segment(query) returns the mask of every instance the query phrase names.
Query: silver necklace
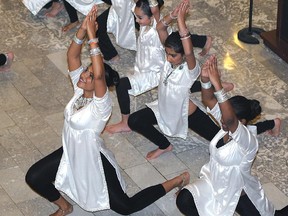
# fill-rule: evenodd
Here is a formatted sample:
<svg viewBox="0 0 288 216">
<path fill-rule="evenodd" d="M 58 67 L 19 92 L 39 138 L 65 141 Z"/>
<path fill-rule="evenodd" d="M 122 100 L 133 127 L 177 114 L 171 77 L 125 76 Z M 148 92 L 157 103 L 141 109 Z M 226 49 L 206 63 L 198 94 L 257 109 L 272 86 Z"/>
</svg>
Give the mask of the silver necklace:
<svg viewBox="0 0 288 216">
<path fill-rule="evenodd" d="M 163 81 L 163 83 L 166 87 L 168 83 L 168 78 L 171 76 L 175 69 L 174 69 L 169 73 L 167 74 Z M 183 65 L 180 65 L 179 68 L 179 70 L 182 70 L 183 69 Z M 172 68 L 175 68 L 179 66 L 177 65 L 178 66 L 173 66 L 172 64 Z"/>
<path fill-rule="evenodd" d="M 94 98 L 87 98 L 83 97 L 83 95 L 77 99 L 74 104 L 73 109 L 77 111 L 78 110 L 80 109 L 91 102 L 93 99 Z"/>
</svg>

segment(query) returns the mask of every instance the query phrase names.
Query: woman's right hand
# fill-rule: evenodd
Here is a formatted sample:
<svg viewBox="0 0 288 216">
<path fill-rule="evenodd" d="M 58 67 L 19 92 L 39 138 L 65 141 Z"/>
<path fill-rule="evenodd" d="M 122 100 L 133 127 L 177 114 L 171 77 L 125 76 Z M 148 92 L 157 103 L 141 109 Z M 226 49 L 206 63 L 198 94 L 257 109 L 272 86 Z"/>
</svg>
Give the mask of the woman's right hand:
<svg viewBox="0 0 288 216">
<path fill-rule="evenodd" d="M 209 64 L 208 70 L 209 78 L 211 83 L 214 87 L 217 92 L 219 90 L 222 89 L 221 79 L 220 78 L 220 74 L 218 70 L 217 59 L 215 55 L 212 55 L 214 56 L 210 59 Z"/>
<path fill-rule="evenodd" d="M 90 11 L 84 19 L 80 27 L 82 29 L 86 31 L 87 29 L 87 22 L 94 10 L 95 11 L 96 10 L 97 12 L 97 7 L 95 4 L 91 9 Z"/>
</svg>

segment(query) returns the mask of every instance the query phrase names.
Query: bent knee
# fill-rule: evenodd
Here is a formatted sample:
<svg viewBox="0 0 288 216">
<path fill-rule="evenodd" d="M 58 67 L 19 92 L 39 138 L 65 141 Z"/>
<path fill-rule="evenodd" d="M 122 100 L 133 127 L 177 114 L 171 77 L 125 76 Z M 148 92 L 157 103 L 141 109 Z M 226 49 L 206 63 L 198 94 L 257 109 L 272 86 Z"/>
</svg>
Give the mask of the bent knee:
<svg viewBox="0 0 288 216">
<path fill-rule="evenodd" d="M 127 122 L 130 129 L 133 130 L 137 130 L 139 123 L 139 119 L 137 115 L 137 113 L 133 113 L 129 116 L 128 121 L 129 122 Z"/>
</svg>

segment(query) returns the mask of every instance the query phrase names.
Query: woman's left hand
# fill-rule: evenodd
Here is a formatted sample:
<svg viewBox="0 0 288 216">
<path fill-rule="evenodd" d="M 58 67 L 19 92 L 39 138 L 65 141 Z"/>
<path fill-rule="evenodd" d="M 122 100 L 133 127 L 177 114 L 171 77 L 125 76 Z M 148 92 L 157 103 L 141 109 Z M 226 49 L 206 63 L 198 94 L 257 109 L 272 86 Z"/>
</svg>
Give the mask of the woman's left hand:
<svg viewBox="0 0 288 216">
<path fill-rule="evenodd" d="M 183 20 L 185 20 L 185 16 L 188 12 L 190 7 L 190 3 L 189 0 L 183 0 L 180 4 L 180 6 L 178 12 L 178 19 Z"/>
<path fill-rule="evenodd" d="M 87 30 L 88 38 L 91 39 L 95 38 L 96 33 L 98 29 L 98 23 L 96 22 L 97 14 L 97 9 L 98 11 L 97 5 L 94 5 L 93 7 L 87 16 L 86 19 Z"/>
</svg>

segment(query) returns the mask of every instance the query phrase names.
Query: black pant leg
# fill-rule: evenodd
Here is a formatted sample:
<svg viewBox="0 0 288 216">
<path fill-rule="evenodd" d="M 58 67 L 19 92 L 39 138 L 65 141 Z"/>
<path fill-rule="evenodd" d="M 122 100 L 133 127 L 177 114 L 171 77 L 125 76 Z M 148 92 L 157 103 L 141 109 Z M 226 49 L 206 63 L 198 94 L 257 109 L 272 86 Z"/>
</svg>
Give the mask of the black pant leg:
<svg viewBox="0 0 288 216">
<path fill-rule="evenodd" d="M 58 0 L 54 1 L 56 0 L 53 0 L 49 2 L 45 5 L 44 6 L 43 8 L 48 9 L 52 6 L 53 2 L 58 2 Z"/>
<path fill-rule="evenodd" d="M 154 124 L 157 124 L 157 120 L 154 113 L 153 112 L 150 108 L 145 108 L 143 109 L 135 112 L 130 115 L 128 121 L 128 125 L 131 129 L 131 130 L 135 131 L 139 133 L 148 139 L 156 145 L 161 149 L 166 149 L 170 144 L 169 140 L 159 131 L 154 127 Z"/>
<path fill-rule="evenodd" d="M 116 171 L 102 153 L 101 157 L 108 189 L 110 205 L 111 209 L 116 212 L 120 214 L 125 215 L 131 214 L 140 210 L 148 206 L 166 194 L 165 190 L 161 184 L 149 187 L 139 192 L 132 197 L 128 197 L 128 195 L 123 191 L 119 181 L 117 177 Z"/>
<path fill-rule="evenodd" d="M 218 132 L 219 132 L 220 128 L 212 121 L 208 115 L 207 115 L 197 107 L 197 108 L 194 113 L 189 116 L 188 119 L 188 124 L 189 128 L 201 136 L 209 141 L 211 141 Z"/>
<path fill-rule="evenodd" d="M 199 216 L 199 214 L 196 207 L 194 199 L 190 191 L 189 190 L 184 188 L 179 193 L 176 199 L 176 204 L 179 210 L 183 215 L 188 216 Z"/>
<path fill-rule="evenodd" d="M 60 194 L 59 192 L 55 187 L 53 183 L 55 180 L 58 169 L 63 152 L 63 148 L 61 147 L 47 156 L 37 162 L 33 165 L 31 166 L 26 175 L 25 179 L 27 184 L 36 192 L 43 197 L 47 199 L 51 202 L 55 201 L 60 198 Z"/>
<path fill-rule="evenodd" d="M 200 92 L 201 90 L 201 85 L 200 81 L 196 80 L 198 81 L 195 81 L 190 89 L 191 94 L 192 93 L 196 92 Z"/>
<path fill-rule="evenodd" d="M 105 60 L 109 60 L 118 55 L 118 53 L 111 41 L 107 32 L 107 21 L 109 13 L 109 9 L 111 8 L 109 8 L 106 10 L 101 14 L 97 17 L 98 29 L 96 36 L 98 37 L 99 41 L 98 43 Z"/>
<path fill-rule="evenodd" d="M 63 3 L 64 1 L 64 6 L 68 14 L 70 21 L 70 23 L 73 23 L 79 21 L 77 13 L 77 10 L 66 1 L 64 0 Z"/>
<path fill-rule="evenodd" d="M 274 120 L 266 120 L 262 122 L 258 122 L 254 125 L 257 127 L 257 134 L 260 134 L 267 131 L 267 130 L 271 130 L 275 127 L 275 123 Z"/>
<path fill-rule="evenodd" d="M 260 216 L 259 212 L 258 211 L 247 195 L 246 194 L 242 196 L 241 196 L 238 203 L 236 208 L 236 212 L 240 214 L 242 216 Z"/>
<path fill-rule="evenodd" d="M 6 63 L 7 59 L 5 54 L 1 53 L 0 56 L 0 66 L 2 66 Z"/>
<path fill-rule="evenodd" d="M 122 114 L 126 115 L 130 114 L 130 97 L 127 91 L 131 89 L 131 85 L 129 79 L 126 77 L 122 77 L 124 78 L 121 78 L 119 83 L 117 87 L 116 88 L 117 99 L 118 101 L 121 113 Z"/>
<path fill-rule="evenodd" d="M 193 46 L 193 47 L 202 48 L 205 46 L 207 40 L 207 36 L 205 35 L 201 35 L 191 34 L 191 38 Z"/>
</svg>

